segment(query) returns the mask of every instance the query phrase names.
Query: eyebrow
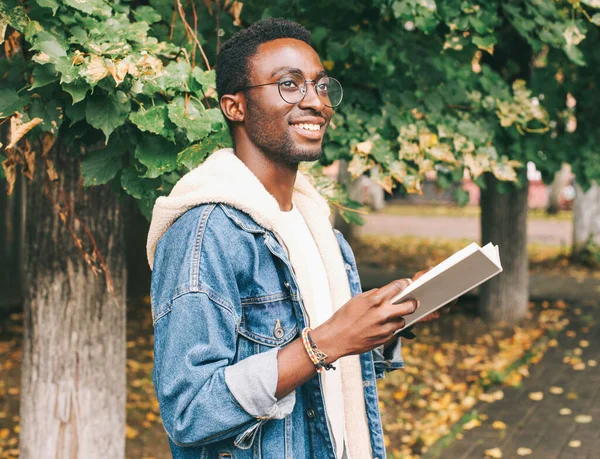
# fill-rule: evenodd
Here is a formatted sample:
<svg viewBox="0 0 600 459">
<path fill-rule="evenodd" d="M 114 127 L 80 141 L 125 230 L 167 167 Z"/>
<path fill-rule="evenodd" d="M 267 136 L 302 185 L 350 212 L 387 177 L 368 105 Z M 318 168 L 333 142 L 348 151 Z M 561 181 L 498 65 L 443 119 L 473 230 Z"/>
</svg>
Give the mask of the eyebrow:
<svg viewBox="0 0 600 459">
<path fill-rule="evenodd" d="M 273 77 L 279 74 L 292 72 L 293 73 L 298 73 L 304 76 L 304 74 L 302 70 L 297 68 L 289 67 L 282 67 L 275 69 L 271 75 L 271 77 Z M 317 75 L 317 79 L 324 76 L 328 76 L 326 70 L 321 70 Z"/>
</svg>

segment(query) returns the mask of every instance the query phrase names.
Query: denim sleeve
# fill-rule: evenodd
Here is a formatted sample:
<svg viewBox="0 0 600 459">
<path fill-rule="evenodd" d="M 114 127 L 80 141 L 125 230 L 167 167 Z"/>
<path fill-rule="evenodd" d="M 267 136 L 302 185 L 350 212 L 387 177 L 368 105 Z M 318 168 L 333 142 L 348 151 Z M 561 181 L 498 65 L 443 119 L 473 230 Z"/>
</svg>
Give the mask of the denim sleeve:
<svg viewBox="0 0 600 459">
<path fill-rule="evenodd" d="M 277 401 L 274 395 L 278 379 L 277 358 L 278 347 L 233 364 L 237 338 L 235 315 L 227 306 L 214 301 L 210 291 L 185 293 L 175 299 L 169 311 L 155 321 L 155 362 L 153 376 L 164 427 L 173 442 L 180 446 L 203 445 L 236 436 L 236 446 L 250 447 L 259 426 L 270 419 L 279 419 L 291 414 L 295 401 L 295 392 Z"/>
<path fill-rule="evenodd" d="M 401 355 L 402 345 L 400 336 L 393 345 L 386 348 L 382 346 L 376 348 L 372 350 L 375 368 L 376 378 L 380 379 L 384 377 L 386 373 L 398 369 L 404 368 L 404 362 Z"/>
</svg>

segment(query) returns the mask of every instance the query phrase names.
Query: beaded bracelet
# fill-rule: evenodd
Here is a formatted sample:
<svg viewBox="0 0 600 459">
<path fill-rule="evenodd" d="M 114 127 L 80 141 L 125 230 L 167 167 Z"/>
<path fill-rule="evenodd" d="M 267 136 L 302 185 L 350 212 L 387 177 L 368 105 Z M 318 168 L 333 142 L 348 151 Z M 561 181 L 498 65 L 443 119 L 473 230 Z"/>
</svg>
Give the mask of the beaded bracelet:
<svg viewBox="0 0 600 459">
<path fill-rule="evenodd" d="M 328 356 L 318 348 L 318 347 L 311 338 L 309 333 L 313 329 L 307 327 L 302 330 L 302 338 L 305 349 L 309 357 L 315 366 L 317 370 L 317 372 L 321 373 L 326 370 L 336 369 L 333 365 L 325 362 Z"/>
</svg>

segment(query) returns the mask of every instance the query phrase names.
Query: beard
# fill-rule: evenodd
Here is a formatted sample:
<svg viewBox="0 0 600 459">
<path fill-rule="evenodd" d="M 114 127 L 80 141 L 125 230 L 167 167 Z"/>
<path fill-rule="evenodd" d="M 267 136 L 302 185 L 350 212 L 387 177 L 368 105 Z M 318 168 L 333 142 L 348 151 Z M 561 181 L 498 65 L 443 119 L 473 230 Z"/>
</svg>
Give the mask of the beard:
<svg viewBox="0 0 600 459">
<path fill-rule="evenodd" d="M 278 163 L 289 165 L 296 165 L 301 162 L 316 161 L 322 156 L 322 143 L 317 143 L 311 147 L 300 147 L 293 140 L 291 136 L 291 128 L 281 132 L 281 120 L 268 115 L 266 111 L 262 110 L 249 98 L 246 99 L 247 119 L 252 121 L 247 124 L 246 131 L 248 136 L 252 143 L 260 149 L 266 157 Z"/>
</svg>

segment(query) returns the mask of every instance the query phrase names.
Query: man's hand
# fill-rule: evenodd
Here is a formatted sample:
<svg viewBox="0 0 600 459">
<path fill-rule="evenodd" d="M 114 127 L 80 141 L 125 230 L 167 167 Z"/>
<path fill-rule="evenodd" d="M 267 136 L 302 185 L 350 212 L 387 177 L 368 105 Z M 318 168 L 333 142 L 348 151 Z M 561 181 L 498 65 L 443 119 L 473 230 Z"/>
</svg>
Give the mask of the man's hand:
<svg viewBox="0 0 600 459">
<path fill-rule="evenodd" d="M 394 332 L 404 326 L 405 321 L 402 317 L 414 312 L 418 306 L 418 300 L 411 300 L 394 305 L 391 300 L 411 283 L 411 279 L 399 279 L 379 289 L 374 289 L 355 296 L 338 310 L 330 319 L 312 332 L 313 339 L 324 352 L 330 357 L 329 361 L 334 361 L 343 356 L 363 353 L 396 339 Z"/>
<path fill-rule="evenodd" d="M 450 311 L 451 307 L 457 304 L 458 298 L 439 309 L 435 311 L 424 317 L 416 323 L 427 322 L 438 319 L 441 315 L 442 312 L 446 313 Z M 413 275 L 412 279 L 413 283 L 415 281 L 429 271 L 432 268 L 429 268 L 418 272 Z"/>
</svg>

